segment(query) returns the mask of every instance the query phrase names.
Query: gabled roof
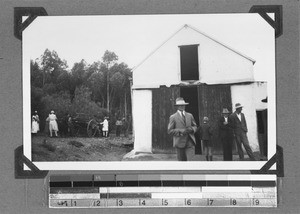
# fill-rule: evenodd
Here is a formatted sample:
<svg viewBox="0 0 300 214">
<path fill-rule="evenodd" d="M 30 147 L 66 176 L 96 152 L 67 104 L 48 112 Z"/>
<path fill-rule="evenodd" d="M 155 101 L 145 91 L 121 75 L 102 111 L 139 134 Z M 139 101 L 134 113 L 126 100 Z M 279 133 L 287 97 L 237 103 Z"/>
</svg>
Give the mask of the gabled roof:
<svg viewBox="0 0 300 214">
<path fill-rule="evenodd" d="M 189 28 L 204 36 L 221 45 L 228 49 L 245 58 L 252 62 L 254 65 L 255 61 L 255 60 L 249 57 L 234 49 L 213 38 L 210 36 L 187 24 L 185 24 L 178 30 L 174 33 L 165 41 L 159 46 L 155 49 L 143 60 L 136 66 L 134 67 L 132 71 L 133 71 L 137 68 L 142 64 L 152 55 L 166 43 L 171 39 L 178 33 L 182 30 L 186 28 Z"/>
</svg>

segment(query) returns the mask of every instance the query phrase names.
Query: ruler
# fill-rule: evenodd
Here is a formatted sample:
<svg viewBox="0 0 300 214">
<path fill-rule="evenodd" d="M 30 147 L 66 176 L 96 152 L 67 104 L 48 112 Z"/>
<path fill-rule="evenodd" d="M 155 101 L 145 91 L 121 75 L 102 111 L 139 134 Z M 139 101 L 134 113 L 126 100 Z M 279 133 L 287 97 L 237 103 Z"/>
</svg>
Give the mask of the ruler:
<svg viewBox="0 0 300 214">
<path fill-rule="evenodd" d="M 277 207 L 277 194 L 276 175 L 222 175 L 218 174 L 208 175 L 189 174 L 185 175 L 171 174 L 162 174 L 98 175 L 79 175 L 54 175 L 50 176 L 49 187 L 49 208 L 131 208 L 136 207 L 143 208 L 150 207 Z"/>
</svg>

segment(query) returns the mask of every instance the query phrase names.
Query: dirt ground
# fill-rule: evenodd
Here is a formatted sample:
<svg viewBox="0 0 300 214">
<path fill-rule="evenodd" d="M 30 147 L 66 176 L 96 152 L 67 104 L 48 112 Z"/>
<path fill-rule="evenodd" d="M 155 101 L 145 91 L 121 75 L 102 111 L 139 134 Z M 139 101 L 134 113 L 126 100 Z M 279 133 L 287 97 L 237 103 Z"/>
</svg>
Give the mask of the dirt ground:
<svg viewBox="0 0 300 214">
<path fill-rule="evenodd" d="M 51 138 L 46 136 L 34 136 L 32 139 L 32 157 L 33 161 L 121 161 L 124 155 L 131 151 L 133 148 L 133 142 L 131 137 L 114 137 L 102 138 L 74 137 L 55 137 Z"/>
<path fill-rule="evenodd" d="M 119 137 L 111 136 L 107 138 L 99 137 L 95 138 L 81 137 L 54 137 L 52 138 L 42 135 L 32 137 L 32 160 L 35 161 L 177 161 L 177 159 L 175 151 L 153 151 L 153 154 L 129 154 L 133 149 L 133 140 L 131 136 L 127 137 Z M 206 161 L 205 155 L 195 155 L 192 161 Z M 223 161 L 223 155 L 213 155 L 213 161 Z M 238 161 L 239 159 L 236 153 L 233 157 L 233 161 Z M 248 161 L 247 155 L 245 155 L 245 160 Z M 259 154 L 254 154 L 258 157 L 259 157 Z"/>
</svg>

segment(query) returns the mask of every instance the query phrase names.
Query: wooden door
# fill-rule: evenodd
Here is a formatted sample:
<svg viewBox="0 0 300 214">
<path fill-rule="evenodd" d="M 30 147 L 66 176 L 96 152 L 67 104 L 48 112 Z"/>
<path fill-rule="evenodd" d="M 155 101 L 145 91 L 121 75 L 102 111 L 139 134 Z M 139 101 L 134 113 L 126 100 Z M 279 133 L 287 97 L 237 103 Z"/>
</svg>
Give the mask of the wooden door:
<svg viewBox="0 0 300 214">
<path fill-rule="evenodd" d="M 173 152 L 173 146 L 172 137 L 168 135 L 167 131 L 167 127 L 169 122 L 169 118 L 172 114 L 176 112 L 176 109 L 174 105 L 176 99 L 179 95 L 179 87 L 174 86 L 170 87 L 161 87 L 157 89 L 152 89 L 152 144 L 154 152 L 160 150 L 169 150 L 169 152 Z"/>
</svg>

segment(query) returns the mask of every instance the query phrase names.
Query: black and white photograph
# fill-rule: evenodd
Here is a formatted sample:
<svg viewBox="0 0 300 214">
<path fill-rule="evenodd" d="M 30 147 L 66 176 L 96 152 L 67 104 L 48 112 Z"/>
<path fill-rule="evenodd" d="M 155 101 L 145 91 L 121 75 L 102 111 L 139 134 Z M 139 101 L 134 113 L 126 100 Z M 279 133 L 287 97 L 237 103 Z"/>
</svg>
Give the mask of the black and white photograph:
<svg viewBox="0 0 300 214">
<path fill-rule="evenodd" d="M 42 170 L 208 170 L 239 170 L 260 169 L 276 152 L 275 30 L 258 14 L 236 14 L 195 14 L 71 16 L 38 16 L 23 32 L 23 71 L 22 75 L 23 87 L 23 135 L 24 155 Z M 270 18 L 274 19 L 274 14 L 269 14 Z"/>
</svg>

